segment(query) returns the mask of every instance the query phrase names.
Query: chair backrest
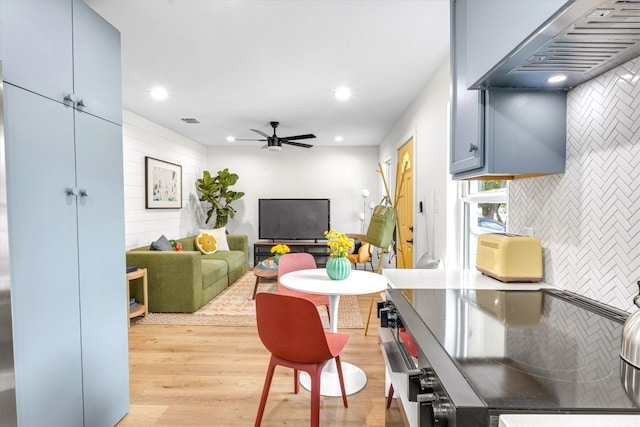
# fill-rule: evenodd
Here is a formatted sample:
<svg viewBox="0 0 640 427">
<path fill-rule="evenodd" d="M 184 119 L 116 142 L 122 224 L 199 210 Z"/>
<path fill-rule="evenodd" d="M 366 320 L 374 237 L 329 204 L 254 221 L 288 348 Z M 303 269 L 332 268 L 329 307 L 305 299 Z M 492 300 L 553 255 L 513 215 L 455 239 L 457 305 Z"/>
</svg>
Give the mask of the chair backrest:
<svg viewBox="0 0 640 427">
<path fill-rule="evenodd" d="M 263 292 L 256 295 L 256 312 L 258 333 L 263 344 L 272 354 L 286 360 L 301 363 L 317 363 L 334 358 L 329 348 L 317 307 L 311 302 L 301 298 Z"/>
<path fill-rule="evenodd" d="M 314 256 L 308 253 L 288 253 L 281 256 L 278 263 L 278 283 L 281 276 L 287 273 L 300 270 L 312 269 L 316 269 L 317 267 Z"/>
<path fill-rule="evenodd" d="M 371 254 L 370 249 L 370 245 L 368 242 L 362 241 L 362 244 L 358 252 L 358 262 L 363 263 L 365 263 L 369 261 Z"/>
</svg>

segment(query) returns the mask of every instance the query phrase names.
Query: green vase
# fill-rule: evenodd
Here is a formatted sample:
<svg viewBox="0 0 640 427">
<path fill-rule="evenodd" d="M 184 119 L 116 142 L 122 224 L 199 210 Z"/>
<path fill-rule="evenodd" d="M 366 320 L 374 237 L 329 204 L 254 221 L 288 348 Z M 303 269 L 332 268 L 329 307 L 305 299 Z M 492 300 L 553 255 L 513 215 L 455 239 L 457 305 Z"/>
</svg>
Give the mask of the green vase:
<svg viewBox="0 0 640 427">
<path fill-rule="evenodd" d="M 349 260 L 345 257 L 330 257 L 326 265 L 326 270 L 329 277 L 334 280 L 342 280 L 346 279 L 349 275 L 351 271 L 351 264 Z"/>
<path fill-rule="evenodd" d="M 283 255 L 281 254 L 275 254 L 274 257 L 274 262 L 277 266 L 278 265 L 280 257 Z"/>
</svg>

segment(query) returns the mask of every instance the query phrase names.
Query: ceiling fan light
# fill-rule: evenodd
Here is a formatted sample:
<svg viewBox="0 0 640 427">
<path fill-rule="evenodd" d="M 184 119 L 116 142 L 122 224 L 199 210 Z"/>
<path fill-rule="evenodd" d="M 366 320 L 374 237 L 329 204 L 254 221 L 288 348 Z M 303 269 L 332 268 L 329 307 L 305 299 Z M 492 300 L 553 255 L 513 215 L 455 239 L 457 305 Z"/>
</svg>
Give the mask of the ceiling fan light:
<svg viewBox="0 0 640 427">
<path fill-rule="evenodd" d="M 280 151 L 282 147 L 278 145 L 270 145 L 266 148 L 270 151 Z"/>
</svg>

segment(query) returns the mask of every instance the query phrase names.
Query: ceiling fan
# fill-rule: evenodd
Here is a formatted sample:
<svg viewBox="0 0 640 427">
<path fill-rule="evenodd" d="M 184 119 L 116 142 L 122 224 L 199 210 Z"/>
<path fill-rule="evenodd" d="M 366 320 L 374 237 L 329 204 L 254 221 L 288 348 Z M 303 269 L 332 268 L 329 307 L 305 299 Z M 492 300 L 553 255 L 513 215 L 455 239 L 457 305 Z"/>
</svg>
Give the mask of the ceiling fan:
<svg viewBox="0 0 640 427">
<path fill-rule="evenodd" d="M 269 122 L 273 129 L 273 133 L 272 137 L 257 129 L 249 129 L 252 131 L 257 133 L 267 139 L 235 139 L 238 141 L 265 141 L 268 143 L 261 148 L 266 148 L 272 151 L 278 151 L 282 149 L 282 144 L 286 144 L 306 148 L 310 148 L 314 146 L 312 145 L 293 141 L 298 140 L 316 138 L 316 136 L 312 134 L 308 134 L 283 137 L 278 137 L 276 134 L 276 129 L 280 123 L 276 121 Z"/>
</svg>

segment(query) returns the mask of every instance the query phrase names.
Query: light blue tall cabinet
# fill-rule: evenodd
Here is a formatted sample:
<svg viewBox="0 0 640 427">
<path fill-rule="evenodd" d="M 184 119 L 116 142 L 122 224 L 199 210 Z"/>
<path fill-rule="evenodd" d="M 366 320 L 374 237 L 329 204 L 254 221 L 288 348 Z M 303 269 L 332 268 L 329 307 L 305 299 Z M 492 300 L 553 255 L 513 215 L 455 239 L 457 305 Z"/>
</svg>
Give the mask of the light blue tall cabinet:
<svg viewBox="0 0 640 427">
<path fill-rule="evenodd" d="M 0 57 L 3 61 L 8 212 L 11 259 L 13 324 L 17 417 L 19 426 L 114 426 L 129 410 L 129 392 L 125 264 L 120 45 L 120 33 L 80 0 L 0 0 Z"/>
</svg>

